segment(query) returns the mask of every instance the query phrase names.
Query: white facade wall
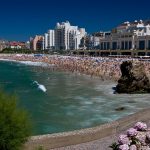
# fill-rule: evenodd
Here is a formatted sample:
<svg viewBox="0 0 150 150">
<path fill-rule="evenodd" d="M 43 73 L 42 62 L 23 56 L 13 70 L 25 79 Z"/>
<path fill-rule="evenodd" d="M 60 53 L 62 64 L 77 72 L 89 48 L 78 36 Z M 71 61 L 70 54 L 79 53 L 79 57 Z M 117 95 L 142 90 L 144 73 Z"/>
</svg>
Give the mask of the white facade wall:
<svg viewBox="0 0 150 150">
<path fill-rule="evenodd" d="M 116 50 L 120 50 L 118 49 L 125 50 L 143 50 L 150 49 L 150 24 L 146 22 L 141 20 L 140 21 L 136 21 L 131 23 L 127 22 L 125 22 L 116 28 L 115 32 L 112 32 L 109 38 L 105 36 L 101 39 L 100 40 L 100 49 L 103 50 L 109 50 L 107 49 Z"/>
<path fill-rule="evenodd" d="M 4 49 L 9 47 L 9 43 L 8 45 L 9 42 L 4 40 L 0 40 L 0 51 L 2 51 Z"/>
<path fill-rule="evenodd" d="M 100 37 L 92 36 L 91 38 L 92 46 L 94 47 L 99 46 L 100 42 Z"/>
<path fill-rule="evenodd" d="M 44 49 L 47 49 L 45 50 L 50 49 L 54 49 L 55 43 L 55 39 L 54 30 L 49 30 L 47 31 L 49 32 L 45 33 L 44 38 Z"/>
<path fill-rule="evenodd" d="M 150 25 L 147 25 L 146 28 L 146 34 L 149 35 L 150 35 Z"/>
<path fill-rule="evenodd" d="M 48 35 L 49 34 L 45 33 L 44 38 L 44 43 L 43 41 L 44 45 L 44 49 L 47 49 L 48 45 Z"/>
<path fill-rule="evenodd" d="M 68 22 L 57 23 L 55 30 L 55 49 L 61 49 L 68 50 L 75 49 L 79 49 L 80 41 L 82 38 L 83 37 L 84 37 L 86 33 L 84 28 L 80 29 L 79 30 L 78 26 L 71 26 L 69 22 L 67 21 Z"/>
<path fill-rule="evenodd" d="M 19 49 L 23 48 L 19 45 L 15 46 L 10 46 L 11 49 Z"/>
<path fill-rule="evenodd" d="M 50 49 L 55 46 L 55 37 L 54 30 L 49 30 L 48 33 L 48 46 Z"/>
<path fill-rule="evenodd" d="M 25 44 L 26 48 L 29 49 L 30 49 L 30 42 L 28 40 Z"/>
</svg>

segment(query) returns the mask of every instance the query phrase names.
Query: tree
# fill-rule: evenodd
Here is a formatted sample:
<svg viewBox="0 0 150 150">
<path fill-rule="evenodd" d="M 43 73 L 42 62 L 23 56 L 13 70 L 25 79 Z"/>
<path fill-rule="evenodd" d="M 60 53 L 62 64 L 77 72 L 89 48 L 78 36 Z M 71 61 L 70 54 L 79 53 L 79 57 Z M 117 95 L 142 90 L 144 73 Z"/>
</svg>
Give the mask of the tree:
<svg viewBox="0 0 150 150">
<path fill-rule="evenodd" d="M 14 96 L 10 96 L 5 94 L 2 92 L 0 92 L 0 150 L 19 150 L 22 146 L 27 140 L 30 135 L 31 131 L 31 125 L 29 120 L 28 115 L 24 110 L 18 108 L 17 105 L 17 100 Z"/>
</svg>

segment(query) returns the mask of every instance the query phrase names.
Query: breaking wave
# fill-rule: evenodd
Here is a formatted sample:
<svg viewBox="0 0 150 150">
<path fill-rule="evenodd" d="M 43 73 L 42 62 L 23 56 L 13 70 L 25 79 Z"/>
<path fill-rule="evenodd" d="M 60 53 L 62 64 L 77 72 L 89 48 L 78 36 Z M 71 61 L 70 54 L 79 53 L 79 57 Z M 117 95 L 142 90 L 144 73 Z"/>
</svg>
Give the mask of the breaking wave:
<svg viewBox="0 0 150 150">
<path fill-rule="evenodd" d="M 33 84 L 36 84 L 38 87 L 38 89 L 44 92 L 48 91 L 47 90 L 45 86 L 41 84 L 40 84 L 36 81 L 34 81 Z"/>
</svg>

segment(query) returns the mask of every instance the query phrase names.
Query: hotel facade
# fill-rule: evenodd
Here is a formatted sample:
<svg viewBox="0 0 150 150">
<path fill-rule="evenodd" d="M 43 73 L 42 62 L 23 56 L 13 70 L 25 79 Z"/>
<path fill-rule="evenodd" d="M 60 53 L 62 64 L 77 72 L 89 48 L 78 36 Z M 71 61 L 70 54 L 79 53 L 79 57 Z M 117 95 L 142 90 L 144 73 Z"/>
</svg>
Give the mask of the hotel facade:
<svg viewBox="0 0 150 150">
<path fill-rule="evenodd" d="M 114 55 L 116 50 L 118 50 L 115 54 L 119 53 L 130 55 L 130 54 L 135 55 L 139 54 L 137 55 L 150 55 L 150 52 L 147 50 L 150 50 L 150 21 L 144 21 L 140 20 L 140 21 L 129 22 L 125 22 L 117 27 L 118 28 L 113 29 L 110 35 L 104 35 L 100 40 L 100 50 L 110 50 L 114 51 Z"/>
<path fill-rule="evenodd" d="M 150 56 L 150 20 L 141 21 L 143 20 L 137 21 L 136 20 L 133 22 L 125 22 L 113 29 L 112 30 L 111 32 L 100 32 L 98 36 L 99 38 L 99 45 L 96 51 L 95 49 L 95 55 L 107 56 L 110 55 L 122 55 L 141 56 Z M 91 53 L 93 52 L 91 51 L 90 51 Z"/>
</svg>

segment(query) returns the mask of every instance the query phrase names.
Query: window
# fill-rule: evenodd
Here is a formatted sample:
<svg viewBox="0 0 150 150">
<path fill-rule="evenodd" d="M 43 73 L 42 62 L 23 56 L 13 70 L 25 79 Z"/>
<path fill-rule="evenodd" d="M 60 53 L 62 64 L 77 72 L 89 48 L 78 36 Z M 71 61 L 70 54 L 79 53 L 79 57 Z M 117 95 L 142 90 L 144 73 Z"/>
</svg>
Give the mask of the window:
<svg viewBox="0 0 150 150">
<path fill-rule="evenodd" d="M 113 42 L 112 45 L 112 50 L 116 50 L 117 48 L 117 42 Z"/>
<path fill-rule="evenodd" d="M 145 48 L 145 41 L 143 40 L 141 41 L 139 41 L 139 50 L 144 50 Z"/>
<path fill-rule="evenodd" d="M 125 50 L 128 50 L 128 41 L 125 41 Z"/>
<path fill-rule="evenodd" d="M 103 43 L 101 43 L 101 50 L 103 50 Z"/>
<path fill-rule="evenodd" d="M 106 42 L 104 42 L 104 50 L 106 50 Z"/>
<path fill-rule="evenodd" d="M 129 41 L 129 49 L 132 49 L 132 41 Z"/>
<path fill-rule="evenodd" d="M 124 50 L 124 41 L 122 41 L 121 44 L 121 49 Z"/>
<path fill-rule="evenodd" d="M 111 49 L 110 48 L 110 44 L 111 43 L 107 42 L 107 50 Z"/>
<path fill-rule="evenodd" d="M 150 39 L 148 42 L 148 50 L 150 50 Z"/>
</svg>

